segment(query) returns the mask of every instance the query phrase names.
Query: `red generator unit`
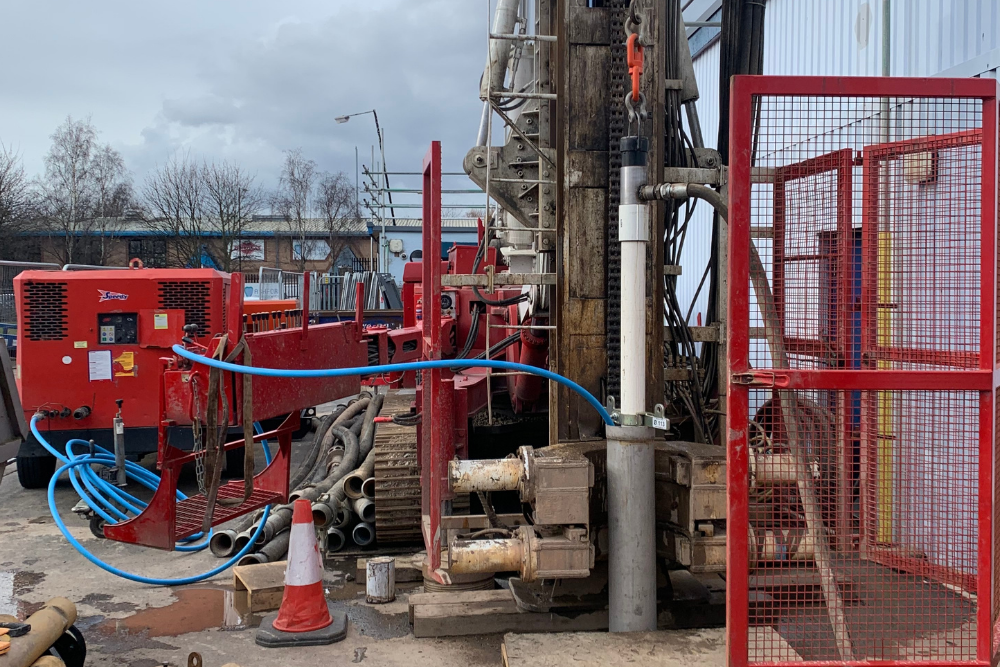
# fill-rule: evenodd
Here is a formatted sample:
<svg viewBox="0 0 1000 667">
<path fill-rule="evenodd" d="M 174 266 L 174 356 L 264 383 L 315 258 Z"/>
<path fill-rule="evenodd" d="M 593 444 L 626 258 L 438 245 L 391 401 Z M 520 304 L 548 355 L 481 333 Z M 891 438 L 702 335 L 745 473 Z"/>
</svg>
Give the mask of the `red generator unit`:
<svg viewBox="0 0 1000 667">
<path fill-rule="evenodd" d="M 176 358 L 170 347 L 186 339 L 189 345 L 208 346 L 216 335 L 228 332 L 231 340 L 241 334 L 243 315 L 241 290 L 231 293 L 231 284 L 242 277 L 207 269 L 119 269 L 78 272 L 54 271 L 24 271 L 14 281 L 18 309 L 17 383 L 27 418 L 40 411 L 47 417 L 39 426 L 51 443 L 62 450 L 69 439 L 91 440 L 106 448 L 113 449 L 113 420 L 120 408 L 126 431 L 125 454 L 134 459 L 158 451 L 158 427 L 167 423 L 165 436 L 170 445 L 185 451 L 192 448 L 190 392 L 179 391 L 167 366 Z M 353 322 L 308 327 L 308 303 L 303 311 L 288 311 L 296 326 L 245 334 L 257 364 L 293 368 L 330 364 L 365 365 L 365 349 Z M 307 380 L 290 389 L 288 379 L 255 377 L 254 417 L 269 426 L 281 422 L 289 413 L 356 392 L 357 379 Z M 46 486 L 57 462 L 32 436 L 22 445 L 18 455 L 18 479 L 26 489 Z M 234 405 L 229 428 L 234 440 L 243 437 Z M 236 470 L 242 470 L 242 448 L 225 451 Z"/>
<path fill-rule="evenodd" d="M 118 410 L 116 401 L 122 400 L 121 413 L 128 430 L 126 454 L 134 457 L 157 451 L 157 426 L 160 420 L 161 359 L 184 335 L 185 324 L 196 325 L 191 337 L 204 345 L 225 326 L 230 276 L 211 269 L 142 269 L 75 272 L 25 271 L 14 280 L 18 322 L 17 384 L 27 418 L 40 411 L 49 417 L 41 428 L 49 434 L 51 443 L 62 450 L 69 439 L 93 440 L 102 447 L 113 448 L 112 421 Z M 18 475 L 22 486 L 35 489 L 45 485 L 54 470 L 55 459 L 30 436 L 18 453 Z M 172 441 L 189 450 L 191 443 L 190 429 L 179 429 Z"/>
</svg>

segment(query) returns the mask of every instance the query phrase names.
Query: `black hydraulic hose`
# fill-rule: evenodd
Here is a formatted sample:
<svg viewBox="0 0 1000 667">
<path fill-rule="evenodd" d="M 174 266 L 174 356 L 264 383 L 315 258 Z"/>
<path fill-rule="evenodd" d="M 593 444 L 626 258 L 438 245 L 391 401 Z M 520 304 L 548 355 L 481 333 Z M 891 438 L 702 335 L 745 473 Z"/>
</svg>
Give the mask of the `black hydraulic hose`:
<svg viewBox="0 0 1000 667">
<path fill-rule="evenodd" d="M 365 414 L 363 430 L 359 442 L 359 460 L 363 461 L 368 455 L 373 448 L 376 425 L 374 421 L 381 409 L 385 398 L 385 394 L 377 394 L 371 400 Z"/>
<path fill-rule="evenodd" d="M 302 483 L 313 483 L 321 479 L 326 475 L 327 469 L 328 454 L 333 444 L 334 437 L 329 427 L 320 438 L 321 443 L 317 457 L 309 471 L 304 477 Z M 348 405 L 333 422 L 332 426 L 343 426 L 367 408 L 370 400 L 367 396 Z M 301 484 L 289 487 L 296 490 Z"/>
<path fill-rule="evenodd" d="M 300 486 L 314 466 L 322 448 L 323 439 L 327 431 L 334 422 L 344 411 L 346 407 L 325 416 L 322 420 L 313 437 L 313 443 L 306 457 L 296 470 L 289 483 L 289 488 L 294 490 Z"/>
</svg>

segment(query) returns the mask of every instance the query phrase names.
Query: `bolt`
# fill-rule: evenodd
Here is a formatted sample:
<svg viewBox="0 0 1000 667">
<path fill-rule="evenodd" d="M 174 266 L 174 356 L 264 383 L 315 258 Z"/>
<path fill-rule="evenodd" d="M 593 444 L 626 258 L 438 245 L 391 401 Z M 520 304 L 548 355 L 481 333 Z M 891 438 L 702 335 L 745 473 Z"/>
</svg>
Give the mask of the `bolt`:
<svg viewBox="0 0 1000 667">
<path fill-rule="evenodd" d="M 524 150 L 524 145 L 519 143 L 517 146 L 517 150 Z"/>
<path fill-rule="evenodd" d="M 550 227 L 550 221 L 546 219 L 543 219 L 542 222 L 542 226 L 546 228 Z"/>
<path fill-rule="evenodd" d="M 475 164 L 480 165 L 484 164 L 484 159 L 481 155 L 477 155 L 476 157 L 475 155 Z"/>
<path fill-rule="evenodd" d="M 550 194 L 550 189 L 547 187 L 543 189 L 543 193 L 547 195 L 548 194 Z"/>
</svg>

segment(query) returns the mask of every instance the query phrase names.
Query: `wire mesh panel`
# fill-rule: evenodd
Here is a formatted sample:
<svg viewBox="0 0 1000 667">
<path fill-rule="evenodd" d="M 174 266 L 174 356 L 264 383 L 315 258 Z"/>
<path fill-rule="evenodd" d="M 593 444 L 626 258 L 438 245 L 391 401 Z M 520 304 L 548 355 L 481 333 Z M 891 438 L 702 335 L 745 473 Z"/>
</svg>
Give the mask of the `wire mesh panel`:
<svg viewBox="0 0 1000 667">
<path fill-rule="evenodd" d="M 793 663 L 988 664 L 998 607 L 993 589 L 993 488 L 996 158 L 996 83 L 984 80 L 737 77 L 733 85 L 731 118 L 729 334 L 730 367 L 728 631 L 730 665 Z"/>
</svg>

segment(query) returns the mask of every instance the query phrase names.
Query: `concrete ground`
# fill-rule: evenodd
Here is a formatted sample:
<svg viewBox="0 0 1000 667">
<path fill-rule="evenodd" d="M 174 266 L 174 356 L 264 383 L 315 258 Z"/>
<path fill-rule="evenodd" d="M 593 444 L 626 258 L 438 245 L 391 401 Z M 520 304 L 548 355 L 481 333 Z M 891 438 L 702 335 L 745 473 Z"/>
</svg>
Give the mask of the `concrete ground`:
<svg viewBox="0 0 1000 667">
<path fill-rule="evenodd" d="M 353 581 L 355 562 L 353 558 L 326 572 L 325 583 L 329 598 L 349 615 L 350 625 L 346 640 L 326 647 L 264 649 L 254 644 L 254 629 L 261 619 L 243 614 L 232 607 L 232 574 L 228 571 L 193 586 L 171 588 L 134 583 L 105 572 L 86 560 L 66 542 L 51 518 L 44 491 L 21 489 L 11 464 L 0 485 L 0 612 L 26 616 L 51 597 L 64 596 L 78 604 L 78 624 L 88 643 L 88 666 L 128 665 L 138 667 L 187 664 L 187 655 L 194 650 L 202 654 L 205 667 L 217 667 L 232 661 L 244 667 L 368 664 L 389 667 L 462 667 L 502 664 L 500 651 L 501 635 L 445 639 L 415 639 L 410 632 L 407 614 L 408 590 L 399 590 L 397 601 L 387 605 L 367 605 L 362 586 Z M 153 577 L 182 577 L 206 571 L 221 563 L 206 550 L 196 553 L 165 552 L 98 539 L 91 534 L 86 523 L 69 512 L 78 499 L 68 481 L 59 484 L 55 500 L 72 534 L 100 558 L 122 569 Z M 188 491 L 194 482 L 192 475 L 184 481 Z M 299 451 L 306 443 L 295 443 Z"/>
</svg>

